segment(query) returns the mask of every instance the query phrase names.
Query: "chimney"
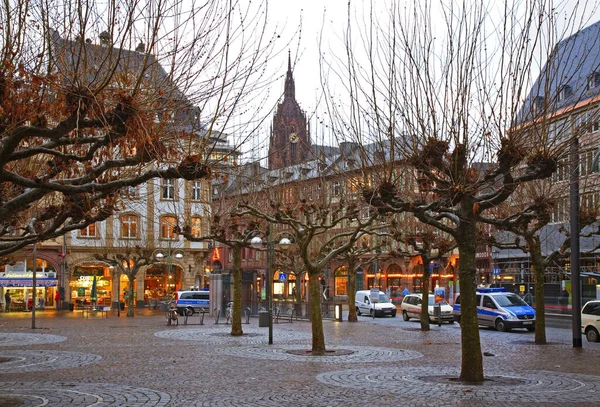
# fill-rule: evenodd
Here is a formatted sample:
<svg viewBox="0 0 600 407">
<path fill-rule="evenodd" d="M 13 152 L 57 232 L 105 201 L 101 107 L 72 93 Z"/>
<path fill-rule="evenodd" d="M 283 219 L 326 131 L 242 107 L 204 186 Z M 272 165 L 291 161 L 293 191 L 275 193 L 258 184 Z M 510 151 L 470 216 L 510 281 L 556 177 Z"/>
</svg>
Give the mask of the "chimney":
<svg viewBox="0 0 600 407">
<path fill-rule="evenodd" d="M 145 44 L 142 42 L 141 42 L 137 45 L 136 50 L 137 52 L 144 53 L 145 51 Z"/>
<path fill-rule="evenodd" d="M 100 42 L 102 46 L 106 47 L 110 46 L 111 40 L 110 34 L 106 31 L 102 31 L 99 36 Z"/>
</svg>

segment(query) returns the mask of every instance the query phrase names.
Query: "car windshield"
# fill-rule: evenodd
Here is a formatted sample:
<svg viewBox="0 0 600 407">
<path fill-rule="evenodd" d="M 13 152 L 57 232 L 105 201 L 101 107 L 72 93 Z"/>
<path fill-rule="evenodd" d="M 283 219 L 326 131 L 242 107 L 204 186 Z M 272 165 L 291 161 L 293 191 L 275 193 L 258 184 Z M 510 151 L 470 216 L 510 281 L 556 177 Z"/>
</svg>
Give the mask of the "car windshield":
<svg viewBox="0 0 600 407">
<path fill-rule="evenodd" d="M 502 307 L 513 306 L 526 306 L 527 304 L 525 301 L 518 296 L 513 294 L 509 294 L 507 295 L 498 295 L 494 296 L 494 298 L 498 304 L 498 305 Z"/>
<path fill-rule="evenodd" d="M 433 295 L 429 295 L 428 300 L 428 304 L 429 306 L 434 305 L 436 304 L 435 300 L 435 296 Z M 446 301 L 442 301 L 438 303 L 440 304 L 443 305 L 449 305 Z"/>
<path fill-rule="evenodd" d="M 391 302 L 387 295 L 380 292 L 378 302 L 381 303 L 387 303 Z"/>
</svg>

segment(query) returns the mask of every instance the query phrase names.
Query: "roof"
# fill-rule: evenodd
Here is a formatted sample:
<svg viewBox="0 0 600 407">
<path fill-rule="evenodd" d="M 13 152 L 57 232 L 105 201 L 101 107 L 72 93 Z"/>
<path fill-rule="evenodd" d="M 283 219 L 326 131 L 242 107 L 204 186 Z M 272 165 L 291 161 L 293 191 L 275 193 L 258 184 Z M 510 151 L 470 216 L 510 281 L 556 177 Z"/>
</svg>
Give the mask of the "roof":
<svg viewBox="0 0 600 407">
<path fill-rule="evenodd" d="M 600 41 L 600 21 L 581 30 L 569 37 L 561 41 L 556 45 L 527 97 L 517 116 L 517 124 L 521 124 L 532 119 L 542 112 L 536 109 L 536 104 L 543 100 L 551 108 L 543 113 L 550 113 L 600 95 L 600 49 L 598 45 Z M 593 78 L 590 85 L 590 79 L 598 72 L 598 78 Z"/>
</svg>

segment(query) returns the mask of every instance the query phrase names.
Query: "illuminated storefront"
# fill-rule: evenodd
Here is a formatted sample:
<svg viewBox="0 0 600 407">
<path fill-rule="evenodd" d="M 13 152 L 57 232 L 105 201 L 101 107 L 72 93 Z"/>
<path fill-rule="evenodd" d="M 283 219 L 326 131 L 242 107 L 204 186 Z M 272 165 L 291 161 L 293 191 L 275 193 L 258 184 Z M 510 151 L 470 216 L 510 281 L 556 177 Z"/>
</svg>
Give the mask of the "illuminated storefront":
<svg viewBox="0 0 600 407">
<path fill-rule="evenodd" d="M 0 267 L 0 286 L 5 294 L 8 289 L 11 299 L 10 310 L 29 310 L 33 305 L 33 259 L 25 259 L 20 261 Z M 43 309 L 45 306 L 54 306 L 54 296 L 58 282 L 56 276 L 56 271 L 52 265 L 47 261 L 43 259 L 36 259 L 36 280 L 35 284 L 36 294 L 36 309 Z"/>
</svg>

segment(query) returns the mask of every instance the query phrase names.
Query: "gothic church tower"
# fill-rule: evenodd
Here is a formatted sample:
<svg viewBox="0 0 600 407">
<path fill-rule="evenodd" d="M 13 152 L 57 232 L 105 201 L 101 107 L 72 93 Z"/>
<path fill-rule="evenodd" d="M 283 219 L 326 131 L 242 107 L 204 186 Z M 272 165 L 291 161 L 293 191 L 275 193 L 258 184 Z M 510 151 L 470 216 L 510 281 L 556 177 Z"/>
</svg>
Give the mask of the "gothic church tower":
<svg viewBox="0 0 600 407">
<path fill-rule="evenodd" d="M 291 65 L 291 56 L 288 54 L 288 69 L 285 82 L 284 97 L 282 103 L 278 104 L 277 110 L 274 116 L 270 139 L 268 165 L 269 170 L 277 169 L 301 163 L 310 159 L 311 145 L 310 136 L 305 113 L 301 109 L 295 98 L 295 87 Z"/>
</svg>

